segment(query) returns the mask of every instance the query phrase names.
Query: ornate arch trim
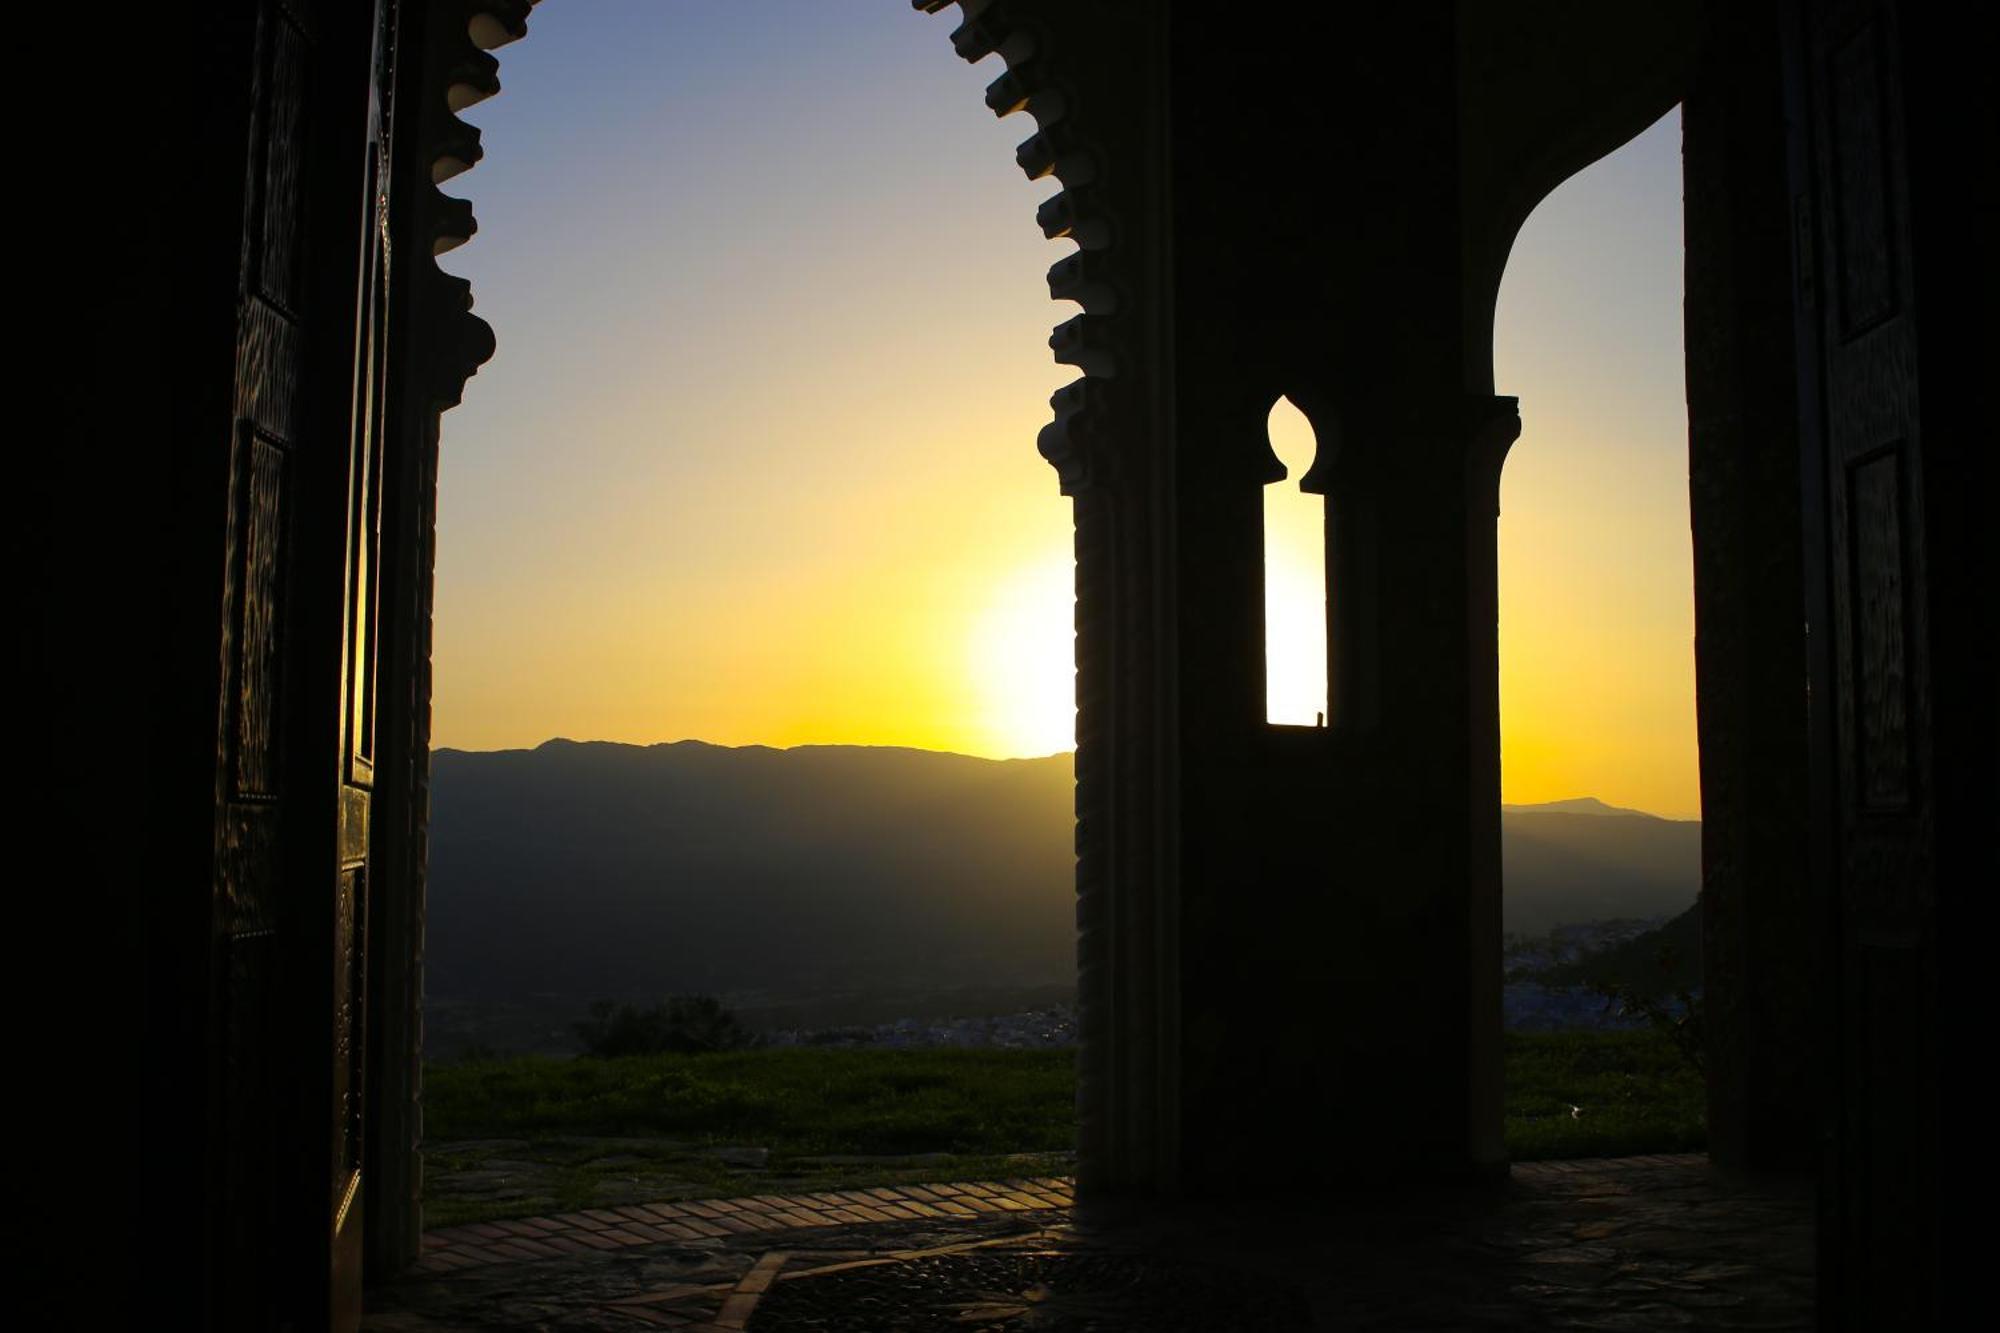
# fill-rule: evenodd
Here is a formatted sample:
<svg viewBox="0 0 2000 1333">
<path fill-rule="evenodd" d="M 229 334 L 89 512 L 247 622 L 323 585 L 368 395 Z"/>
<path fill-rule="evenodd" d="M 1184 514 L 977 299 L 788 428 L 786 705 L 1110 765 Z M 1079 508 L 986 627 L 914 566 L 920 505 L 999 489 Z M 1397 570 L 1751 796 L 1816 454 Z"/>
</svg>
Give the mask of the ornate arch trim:
<svg viewBox="0 0 2000 1333">
<path fill-rule="evenodd" d="M 438 268 L 436 257 L 462 244 L 477 231 L 471 204 L 437 188 L 475 166 L 483 155 L 479 131 L 457 113 L 499 91 L 497 48 L 524 36 L 533 0 L 404 0 L 398 22 L 392 129 L 392 336 L 383 523 L 382 681 L 373 841 L 377 854 L 371 911 L 370 1041 L 365 1244 L 370 1275 L 393 1273 L 416 1260 L 421 1239 L 422 999 L 430 775 L 431 674 L 436 501 L 441 413 L 461 402 L 465 383 L 495 351 L 494 331 L 472 311 L 471 284 Z"/>
<path fill-rule="evenodd" d="M 998 116 L 1026 110 L 1037 129 L 1017 150 L 1017 163 L 1031 181 L 1052 177 L 1062 186 L 1036 212 L 1043 235 L 1078 247 L 1048 270 L 1050 295 L 1081 307 L 1050 334 L 1055 359 L 1082 372 L 1050 399 L 1053 415 L 1036 442 L 1074 504 L 1078 974 L 1080 1048 L 1078 1069 L 1079 1185 L 1087 1193 L 1172 1191 L 1180 1177 L 1179 1078 L 1178 724 L 1174 689 L 1174 441 L 1166 309 L 1170 249 L 1164 140 L 1166 6 L 1105 0 L 959 0 L 963 20 L 950 40 L 968 62 L 998 53 L 1007 69 L 987 87 L 986 103 Z M 913 8 L 936 14 L 952 0 L 912 0 Z"/>
</svg>

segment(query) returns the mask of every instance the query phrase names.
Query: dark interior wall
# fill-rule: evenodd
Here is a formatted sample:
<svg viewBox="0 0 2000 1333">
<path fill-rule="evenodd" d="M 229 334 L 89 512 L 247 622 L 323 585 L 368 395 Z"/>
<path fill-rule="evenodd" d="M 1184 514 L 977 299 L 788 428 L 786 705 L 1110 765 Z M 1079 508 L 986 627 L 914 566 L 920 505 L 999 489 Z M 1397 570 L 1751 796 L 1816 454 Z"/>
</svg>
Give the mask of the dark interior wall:
<svg viewBox="0 0 2000 1333">
<path fill-rule="evenodd" d="M 207 1235 L 220 1218 L 210 1191 L 208 995 L 222 526 L 224 522 L 252 8 L 228 2 L 190 10 L 134 39 L 101 14 L 57 6 L 22 14 L 14 88 L 21 104 L 55 112 L 45 128 L 18 136 L 11 171 L 23 218 L 10 290 L 18 399 L 9 443 L 14 646 L 31 779 L 14 798 L 13 819 L 29 836 L 16 903 L 17 1066 L 22 1086 L 51 1091 L 51 1101 L 31 1112 L 90 1149 L 33 1149 L 16 1155 L 49 1253 L 36 1262 L 19 1317 L 48 1327 L 86 1317 L 117 1327 L 143 1321 L 137 1311 L 201 1312 L 209 1293 Z M 83 1212 L 74 1231 L 53 1221 L 70 1208 Z"/>
<path fill-rule="evenodd" d="M 2000 484 L 1992 401 L 2000 288 L 1995 257 L 2000 218 L 1992 189 L 1967 191 L 1968 173 L 1990 178 L 1996 117 L 1993 20 L 1966 26 L 1963 13 L 1912 3 L 1902 9 L 1909 133 L 1914 274 L 1922 310 L 1918 347 L 1926 455 L 1924 487 L 1928 557 L 1936 824 L 1936 926 L 1934 1019 L 1941 1060 L 1935 1071 L 1935 1122 L 1918 1130 L 1936 1141 L 1932 1202 L 1936 1217 L 1935 1294 L 1929 1312 L 1940 1328 L 1972 1327 L 1988 1302 L 1983 1279 L 1987 1229 L 1982 1201 L 1992 1173 L 1985 1061 L 1969 1056 L 1992 1043 L 1990 984 L 1994 885 L 2000 885 L 2000 661 L 1993 630 L 2000 621 L 2000 529 L 1992 515 Z"/>
<path fill-rule="evenodd" d="M 1729 1167 L 1810 1168 L 1819 1155 L 1813 986 L 1818 916 L 1806 875 L 1807 755 L 1800 470 L 1792 245 L 1778 15 L 1769 6 L 1710 3 L 1703 44 L 1683 107 L 1686 259 L 1685 327 L 1703 838 L 1703 952 L 1711 1153 Z"/>
<path fill-rule="evenodd" d="M 86 1292 L 96 1318 L 123 1325 L 114 1302 L 126 1296 L 133 1310 L 202 1312 L 212 1294 L 209 1240 L 224 1214 L 209 1185 L 217 1156 L 208 1125 L 214 1053 L 208 1021 L 221 584 L 253 11 L 237 3 L 200 7 L 136 40 L 106 40 L 102 14 L 48 13 L 35 20 L 53 27 L 22 41 L 31 65 L 90 66 L 86 94 L 70 85 L 48 103 L 65 107 L 61 132 L 34 137 L 53 159 L 18 168 L 23 189 L 53 201 L 21 266 L 26 290 L 61 284 L 29 338 L 54 360 L 27 378 L 62 408 L 46 434 L 19 441 L 16 514 L 24 526 L 15 578 L 28 603 L 22 642 L 37 783 L 17 819 L 54 853 L 59 928 L 28 938 L 71 939 L 85 922 L 114 934 L 108 955 L 56 950 L 66 974 L 43 978 L 34 1024 L 57 1043 L 34 1085 L 61 1089 L 61 1120 L 115 1113 L 128 1148 L 59 1153 L 64 1179 L 41 1198 L 89 1200 L 96 1226 L 120 1210 L 132 1236 L 111 1273 L 100 1262 L 72 1288 L 41 1274 L 35 1285 L 73 1302 Z M 68 1259 L 81 1264 L 102 1250 L 67 1240 Z"/>
</svg>

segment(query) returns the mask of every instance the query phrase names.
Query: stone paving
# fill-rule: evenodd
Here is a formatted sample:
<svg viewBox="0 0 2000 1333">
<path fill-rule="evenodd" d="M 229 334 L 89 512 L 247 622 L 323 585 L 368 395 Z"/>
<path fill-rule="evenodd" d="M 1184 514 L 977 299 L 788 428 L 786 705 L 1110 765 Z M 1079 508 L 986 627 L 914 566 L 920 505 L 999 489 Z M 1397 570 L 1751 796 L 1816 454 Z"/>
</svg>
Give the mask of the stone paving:
<svg viewBox="0 0 2000 1333">
<path fill-rule="evenodd" d="M 417 1270 L 370 1293 L 365 1328 L 382 1333 L 430 1333 L 439 1329 L 680 1330 L 690 1333 L 929 1333 L 933 1330 L 1268 1333 L 1313 1329 L 1777 1330 L 1812 1327 L 1812 1206 L 1809 1186 L 1738 1181 L 1712 1170 L 1701 1155 L 1518 1165 L 1506 1185 L 1325 1194 L 1259 1206 L 1154 1208 L 1125 1217 L 1071 1207 L 1068 1181 L 1047 1178 L 622 1207 L 431 1232 Z"/>
</svg>

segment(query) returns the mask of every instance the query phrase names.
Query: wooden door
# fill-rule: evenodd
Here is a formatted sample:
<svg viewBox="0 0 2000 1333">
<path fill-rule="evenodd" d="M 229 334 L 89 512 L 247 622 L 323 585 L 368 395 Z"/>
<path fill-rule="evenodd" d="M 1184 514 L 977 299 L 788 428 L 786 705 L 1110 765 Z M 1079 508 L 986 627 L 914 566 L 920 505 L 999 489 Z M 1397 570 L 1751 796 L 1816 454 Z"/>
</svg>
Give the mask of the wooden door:
<svg viewBox="0 0 2000 1333">
<path fill-rule="evenodd" d="M 209 1327 L 245 1329 L 355 1327 L 360 1311 L 366 947 L 383 423 L 390 46 L 394 0 L 353 7 L 302 0 L 252 0 L 235 9 L 250 65 L 233 415 L 222 580 L 222 694 L 218 717 L 209 1162 L 213 1163 L 207 1209 Z"/>
<path fill-rule="evenodd" d="M 1803 6 L 1799 209 L 1801 324 L 1806 341 L 1806 504 L 1815 542 L 1807 558 L 1816 770 L 1816 875 L 1827 898 L 1830 1126 L 1821 1216 L 1821 1313 L 1825 1327 L 1924 1327 L 1935 1284 L 1936 885 L 1923 424 L 1920 419 L 1917 327 L 1897 6 L 1887 0 L 1816 0 Z"/>
</svg>

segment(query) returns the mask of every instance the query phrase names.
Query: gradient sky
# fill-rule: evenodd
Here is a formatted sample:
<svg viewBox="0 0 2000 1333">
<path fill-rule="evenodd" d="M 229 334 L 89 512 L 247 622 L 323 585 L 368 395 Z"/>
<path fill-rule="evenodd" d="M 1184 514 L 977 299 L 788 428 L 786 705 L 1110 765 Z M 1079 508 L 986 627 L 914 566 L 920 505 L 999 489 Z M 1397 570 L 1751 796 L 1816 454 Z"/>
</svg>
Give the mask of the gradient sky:
<svg viewBox="0 0 2000 1333">
<path fill-rule="evenodd" d="M 1048 301 L 1043 274 L 1068 247 L 1043 240 L 1032 215 L 1052 185 L 1024 182 L 1011 159 L 1028 121 L 995 119 L 980 100 L 999 63 L 966 66 L 950 52 L 949 22 L 912 13 L 904 1 L 552 0 L 535 8 L 529 38 L 500 51 L 504 93 L 467 113 L 485 131 L 486 161 L 446 188 L 473 198 L 482 231 L 443 263 L 468 277 L 500 348 L 445 421 L 439 525 L 435 743 L 474 750 L 536 744 L 554 735 L 645 742 L 694 737 L 727 744 L 878 743 L 1016 756 L 1070 747 L 1069 507 L 1033 446 L 1051 391 L 1074 376 L 1049 358 L 1047 330 L 1074 308 Z M 1694 813 L 1691 621 L 1680 344 L 1678 121 L 1675 116 L 1559 192 L 1528 223 L 1502 291 L 1497 359 L 1499 391 L 1521 394 L 1526 428 L 1502 484 L 1503 702 L 1508 800 L 1589 795 L 1667 814 Z M 1304 577 L 1279 544 L 1280 580 Z"/>
<path fill-rule="evenodd" d="M 1503 470 L 1500 529 L 1500 619 L 1503 785 L 1507 800 L 1538 801 L 1583 794 L 1669 816 L 1698 817 L 1693 646 L 1693 597 L 1682 332 L 1683 250 L 1678 109 L 1629 144 L 1563 185 L 1532 214 L 1515 245 L 1500 293 L 1495 340 L 1495 389 L 1519 397 L 1523 428 Z"/>
</svg>

